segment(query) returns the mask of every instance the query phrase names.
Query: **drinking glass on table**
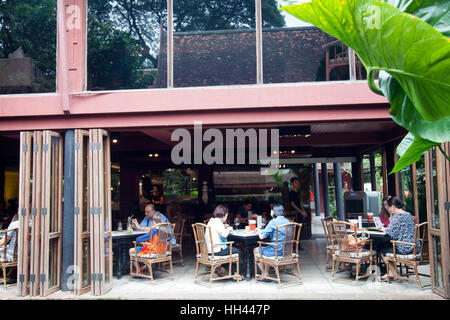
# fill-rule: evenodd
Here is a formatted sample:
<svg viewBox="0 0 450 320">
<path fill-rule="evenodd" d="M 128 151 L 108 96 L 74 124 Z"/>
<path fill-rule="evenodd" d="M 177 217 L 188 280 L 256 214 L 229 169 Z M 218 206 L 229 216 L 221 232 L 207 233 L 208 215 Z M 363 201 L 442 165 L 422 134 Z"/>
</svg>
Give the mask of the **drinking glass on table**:
<svg viewBox="0 0 450 320">
<path fill-rule="evenodd" d="M 234 223 L 236 231 L 237 230 L 240 224 L 240 219 L 236 217 L 235 219 L 234 217 Z"/>
</svg>

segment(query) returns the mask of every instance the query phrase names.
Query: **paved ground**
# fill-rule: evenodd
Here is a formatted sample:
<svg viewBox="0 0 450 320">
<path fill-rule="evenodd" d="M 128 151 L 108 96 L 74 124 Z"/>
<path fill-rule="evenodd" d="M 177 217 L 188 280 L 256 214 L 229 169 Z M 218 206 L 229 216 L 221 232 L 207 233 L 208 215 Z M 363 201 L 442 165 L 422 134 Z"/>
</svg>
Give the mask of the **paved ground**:
<svg viewBox="0 0 450 320">
<path fill-rule="evenodd" d="M 212 300 L 217 299 L 234 300 L 257 299 L 284 300 L 291 299 L 338 300 L 342 299 L 349 300 L 398 300 L 444 300 L 440 297 L 432 293 L 430 289 L 420 290 L 415 282 L 385 283 L 362 280 L 358 286 L 331 281 L 331 273 L 324 270 L 326 258 L 325 241 L 319 218 L 315 218 L 313 225 L 313 239 L 301 242 L 305 250 L 300 255 L 300 268 L 304 284 L 285 288 L 278 289 L 276 283 L 257 283 L 253 280 L 237 283 L 227 280 L 217 282 L 210 288 L 194 283 L 194 275 L 195 267 L 193 255 L 188 254 L 192 247 L 185 245 L 186 262 L 184 267 L 174 265 L 175 281 L 162 282 L 152 285 L 148 279 L 136 278 L 130 281 L 128 275 L 118 280 L 114 278 L 113 289 L 101 298 L 106 299 L 187 299 Z M 45 299 L 97 299 L 89 293 L 79 297 L 61 291 L 51 295 Z M 0 287 L 0 299 L 18 299 L 16 286 L 5 290 Z M 421 267 L 421 273 L 429 274 L 429 266 Z M 430 283 L 430 277 L 420 277 L 425 285 Z M 343 273 L 338 276 L 349 277 L 348 273 Z"/>
</svg>

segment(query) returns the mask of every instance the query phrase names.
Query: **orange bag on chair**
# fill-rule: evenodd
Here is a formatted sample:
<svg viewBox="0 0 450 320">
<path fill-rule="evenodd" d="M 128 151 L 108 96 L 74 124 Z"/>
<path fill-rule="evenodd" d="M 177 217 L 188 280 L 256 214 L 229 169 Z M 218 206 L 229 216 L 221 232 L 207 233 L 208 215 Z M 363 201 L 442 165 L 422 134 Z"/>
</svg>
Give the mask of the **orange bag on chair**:
<svg viewBox="0 0 450 320">
<path fill-rule="evenodd" d="M 354 237 L 350 235 L 347 235 L 348 243 L 349 246 L 354 248 L 356 245 L 361 249 L 363 248 L 366 242 L 362 240 L 358 239 L 357 238 L 357 242 L 356 242 Z"/>
<path fill-rule="evenodd" d="M 158 244 L 159 237 L 157 234 L 152 238 L 151 243 L 147 241 L 144 245 L 142 249 L 139 253 L 138 256 L 140 256 L 157 253 L 164 253 L 167 249 L 167 243 L 160 243 Z"/>
</svg>

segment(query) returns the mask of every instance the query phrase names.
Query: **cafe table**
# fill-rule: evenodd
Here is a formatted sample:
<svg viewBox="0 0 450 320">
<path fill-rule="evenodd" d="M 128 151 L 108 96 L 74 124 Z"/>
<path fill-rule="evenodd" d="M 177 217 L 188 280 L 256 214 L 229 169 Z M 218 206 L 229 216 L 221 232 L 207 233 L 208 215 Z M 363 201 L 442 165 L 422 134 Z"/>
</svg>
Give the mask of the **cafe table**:
<svg viewBox="0 0 450 320">
<path fill-rule="evenodd" d="M 130 245 L 137 237 L 148 233 L 148 231 L 133 231 L 131 234 L 127 233 L 127 229 L 123 231 L 112 231 L 112 238 L 113 244 L 117 245 L 118 252 L 117 263 L 117 271 L 116 275 L 119 280 L 123 274 L 129 273 L 129 262 L 130 264 L 129 255 L 129 251 Z"/>
<path fill-rule="evenodd" d="M 237 229 L 239 230 L 234 230 L 228 235 L 227 240 L 236 242 L 234 244 L 240 244 L 244 251 L 242 256 L 244 260 L 242 263 L 244 270 L 242 270 L 246 275 L 246 280 L 250 280 L 253 275 L 254 277 L 254 271 L 252 266 L 254 257 L 253 256 L 253 249 L 258 246 L 259 237 L 256 231 L 247 231 L 244 229 Z"/>
</svg>

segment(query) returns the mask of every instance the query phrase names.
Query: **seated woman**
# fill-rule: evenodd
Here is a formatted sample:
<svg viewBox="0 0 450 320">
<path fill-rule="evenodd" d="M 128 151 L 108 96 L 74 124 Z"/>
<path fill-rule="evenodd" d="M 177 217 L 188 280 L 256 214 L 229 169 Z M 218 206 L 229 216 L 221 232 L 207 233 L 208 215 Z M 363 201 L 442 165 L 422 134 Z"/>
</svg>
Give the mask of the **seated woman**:
<svg viewBox="0 0 450 320">
<path fill-rule="evenodd" d="M 379 214 L 380 221 L 381 221 L 384 227 L 386 227 L 390 224 L 389 223 L 391 216 L 389 212 L 387 210 L 384 205 L 385 201 L 389 198 L 388 197 L 384 197 L 383 200 L 383 205 Z"/>
<path fill-rule="evenodd" d="M 270 242 L 275 243 L 276 239 L 276 227 L 286 224 L 291 222 L 284 216 L 284 207 L 280 204 L 276 204 L 273 208 L 271 215 L 273 219 L 269 221 L 269 222 L 262 232 L 258 227 L 256 230 L 261 240 L 269 236 L 270 236 Z M 275 246 L 262 246 L 262 255 L 266 256 L 271 257 L 275 256 Z M 278 229 L 278 243 L 283 244 L 285 236 L 285 228 Z M 269 271 L 269 265 L 262 263 L 258 265 L 262 271 L 263 277 L 268 275 Z M 278 256 L 283 256 L 283 246 L 279 244 L 278 249 Z M 260 254 L 259 247 L 254 249 L 254 254 L 255 256 Z"/>
<path fill-rule="evenodd" d="M 386 229 L 386 232 L 392 240 L 414 243 L 415 229 L 415 223 L 412 215 L 409 213 L 403 210 L 405 203 L 397 197 L 388 196 L 384 202 L 383 200 L 383 205 L 390 214 L 391 218 L 389 224 Z M 414 248 L 412 245 L 396 244 L 396 254 L 411 254 Z M 386 281 L 388 277 L 394 279 L 398 278 L 396 267 L 393 262 L 390 262 L 389 274 L 385 274 L 381 279 Z M 388 263 L 385 258 L 387 253 L 393 253 L 393 247 L 390 242 L 389 245 L 380 250 L 386 265 Z M 416 246 L 417 253 L 420 249 L 420 243 L 418 240 Z"/>
<path fill-rule="evenodd" d="M 230 254 L 229 245 L 214 245 L 215 244 L 219 244 L 227 241 L 227 238 L 230 232 L 233 230 L 232 227 L 224 224 L 226 222 L 228 215 L 228 209 L 224 205 L 220 205 L 215 208 L 213 213 L 213 217 L 209 220 L 207 225 L 211 230 L 211 235 L 213 246 L 211 249 L 211 241 L 209 232 L 206 232 L 205 239 L 207 244 L 208 252 L 211 253 L 214 251 L 214 255 L 221 256 L 225 256 Z M 241 273 L 243 269 L 242 266 L 243 259 L 242 258 L 242 253 L 240 249 L 234 246 L 232 248 L 232 254 L 239 254 L 239 269 Z M 223 274 L 228 273 L 222 265 L 219 272 Z M 234 263 L 232 266 L 232 272 L 236 273 L 236 268 Z M 243 275 L 239 275 L 241 281 L 244 279 Z"/>
</svg>

